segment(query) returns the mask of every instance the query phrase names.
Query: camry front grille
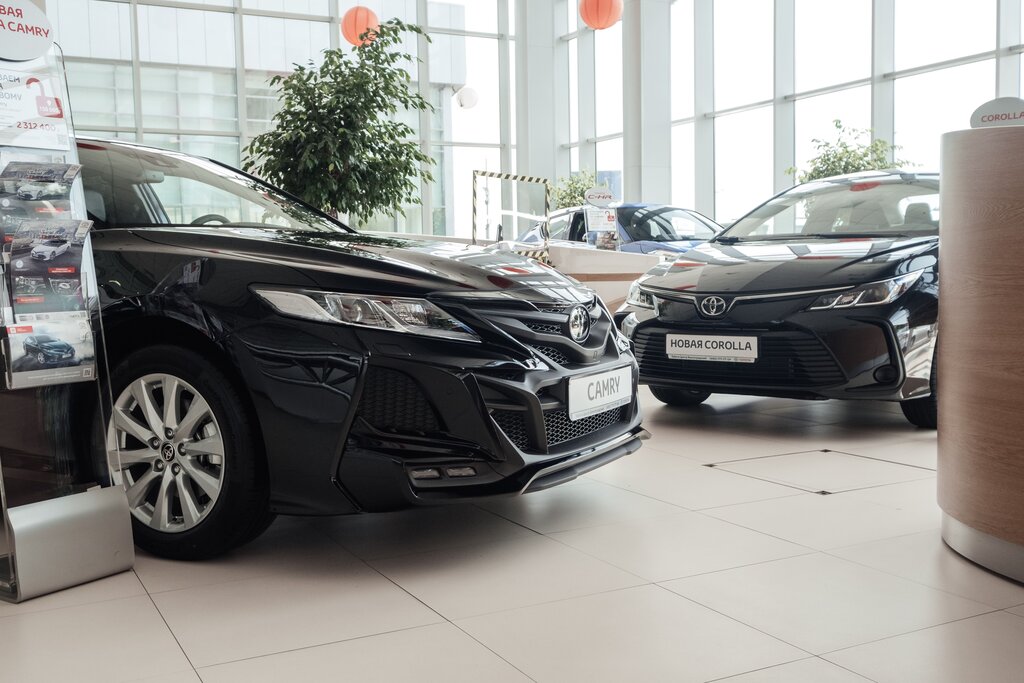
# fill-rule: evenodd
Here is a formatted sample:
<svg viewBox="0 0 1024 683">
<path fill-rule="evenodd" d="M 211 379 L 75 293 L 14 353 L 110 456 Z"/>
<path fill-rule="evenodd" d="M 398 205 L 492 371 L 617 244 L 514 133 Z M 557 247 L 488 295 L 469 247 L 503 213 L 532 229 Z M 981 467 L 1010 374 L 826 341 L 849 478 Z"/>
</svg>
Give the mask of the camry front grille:
<svg viewBox="0 0 1024 683">
<path fill-rule="evenodd" d="M 545 431 L 549 447 L 582 437 L 622 421 L 626 408 L 620 407 L 575 421 L 571 421 L 567 411 L 563 410 L 548 411 L 544 413 Z"/>
<path fill-rule="evenodd" d="M 567 410 L 557 409 L 545 411 L 543 415 L 543 435 L 548 449 L 554 446 L 584 437 L 624 421 L 628 416 L 628 407 L 622 406 L 575 421 L 570 420 Z M 544 452 L 543 444 L 535 443 L 530 427 L 526 411 L 497 409 L 492 411 L 492 417 L 512 443 L 522 451 Z"/>
<path fill-rule="evenodd" d="M 569 363 L 569 359 L 567 355 L 558 349 L 548 346 L 533 346 L 534 349 L 546 356 L 552 361 L 560 365 L 566 365 Z"/>
<path fill-rule="evenodd" d="M 526 322 L 525 325 L 533 331 L 548 334 L 562 334 L 562 326 L 557 324 L 536 323 L 530 322 Z"/>
</svg>

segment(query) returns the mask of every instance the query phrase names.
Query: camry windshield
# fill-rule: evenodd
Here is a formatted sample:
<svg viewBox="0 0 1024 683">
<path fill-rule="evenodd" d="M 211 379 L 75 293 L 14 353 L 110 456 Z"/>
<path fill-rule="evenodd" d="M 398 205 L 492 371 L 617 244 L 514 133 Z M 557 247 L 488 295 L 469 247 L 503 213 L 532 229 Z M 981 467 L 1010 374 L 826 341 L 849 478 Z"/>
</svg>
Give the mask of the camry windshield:
<svg viewBox="0 0 1024 683">
<path fill-rule="evenodd" d="M 204 226 L 256 227 L 299 232 L 348 232 L 346 228 L 311 208 L 286 196 L 272 187 L 217 163 L 196 157 L 120 144 L 80 141 L 79 147 L 89 217 L 99 227 Z"/>
<path fill-rule="evenodd" d="M 759 207 L 738 221 L 719 237 L 718 242 L 766 240 L 891 237 L 937 235 L 939 228 L 939 182 L 936 176 L 915 176 L 908 174 L 811 182 L 800 185 Z"/>
</svg>

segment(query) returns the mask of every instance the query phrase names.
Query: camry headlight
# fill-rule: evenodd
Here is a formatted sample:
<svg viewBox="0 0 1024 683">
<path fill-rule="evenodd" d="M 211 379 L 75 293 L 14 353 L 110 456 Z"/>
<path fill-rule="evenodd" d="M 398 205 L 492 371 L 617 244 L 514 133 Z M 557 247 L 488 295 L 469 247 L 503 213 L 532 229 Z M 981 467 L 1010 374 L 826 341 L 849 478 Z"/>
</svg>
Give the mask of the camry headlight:
<svg viewBox="0 0 1024 683">
<path fill-rule="evenodd" d="M 626 300 L 626 304 L 640 307 L 653 309 L 654 305 L 654 300 L 653 296 L 646 292 L 642 291 L 640 284 L 640 280 L 636 280 L 630 286 Z"/>
<path fill-rule="evenodd" d="M 315 291 L 302 291 L 268 288 L 253 288 L 253 291 L 281 314 L 321 322 L 343 324 L 434 337 L 479 342 L 480 338 L 472 329 L 437 306 L 424 299 L 376 296 Z"/>
<path fill-rule="evenodd" d="M 903 294 L 916 282 L 924 270 L 920 270 L 911 273 L 882 281 L 866 284 L 847 291 L 829 293 L 821 296 L 810 306 L 808 310 L 815 310 L 858 307 L 887 304 L 897 299 Z"/>
</svg>

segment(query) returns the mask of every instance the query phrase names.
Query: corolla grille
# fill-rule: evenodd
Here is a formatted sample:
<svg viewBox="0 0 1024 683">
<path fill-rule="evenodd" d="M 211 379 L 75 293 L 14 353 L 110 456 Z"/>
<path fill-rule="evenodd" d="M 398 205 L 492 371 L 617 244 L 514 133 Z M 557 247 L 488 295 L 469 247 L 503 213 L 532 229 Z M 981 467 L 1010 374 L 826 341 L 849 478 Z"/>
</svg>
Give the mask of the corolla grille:
<svg viewBox="0 0 1024 683">
<path fill-rule="evenodd" d="M 796 331 L 711 330 L 707 329 L 653 330 L 639 330 L 635 340 L 636 355 L 642 378 L 659 378 L 682 382 L 739 385 L 784 386 L 791 387 L 836 385 L 847 381 L 844 373 L 825 345 L 816 336 Z M 758 336 L 758 359 L 753 363 L 732 363 L 709 361 L 694 361 L 669 358 L 666 353 L 665 341 L 667 333 L 713 333 Z"/>
<path fill-rule="evenodd" d="M 372 366 L 368 369 L 361 399 L 359 404 L 358 415 L 375 428 L 383 432 L 420 434 L 441 432 L 441 424 L 432 405 L 420 387 L 408 374 L 392 369 Z"/>
</svg>

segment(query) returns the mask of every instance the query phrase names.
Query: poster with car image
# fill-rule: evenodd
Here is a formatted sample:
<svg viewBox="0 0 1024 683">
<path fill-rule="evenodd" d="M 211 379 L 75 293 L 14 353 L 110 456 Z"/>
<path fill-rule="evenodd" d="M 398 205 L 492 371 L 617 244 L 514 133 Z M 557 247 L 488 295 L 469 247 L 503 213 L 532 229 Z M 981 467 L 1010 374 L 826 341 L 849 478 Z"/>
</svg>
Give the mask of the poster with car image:
<svg viewBox="0 0 1024 683">
<path fill-rule="evenodd" d="M 4 243 L 7 288 L 10 294 L 11 316 L 7 323 L 8 387 L 22 388 L 95 379 L 95 347 L 87 306 L 88 298 L 87 284 L 93 277 L 87 241 L 92 222 L 65 219 L 19 221 L 10 240 Z"/>
<path fill-rule="evenodd" d="M 74 181 L 79 175 L 81 168 L 80 164 L 52 163 L 38 163 L 22 161 L 11 161 L 5 165 L 0 173 L 0 182 L 9 194 L 12 190 L 17 199 L 36 201 L 43 199 L 68 199 Z"/>
</svg>

